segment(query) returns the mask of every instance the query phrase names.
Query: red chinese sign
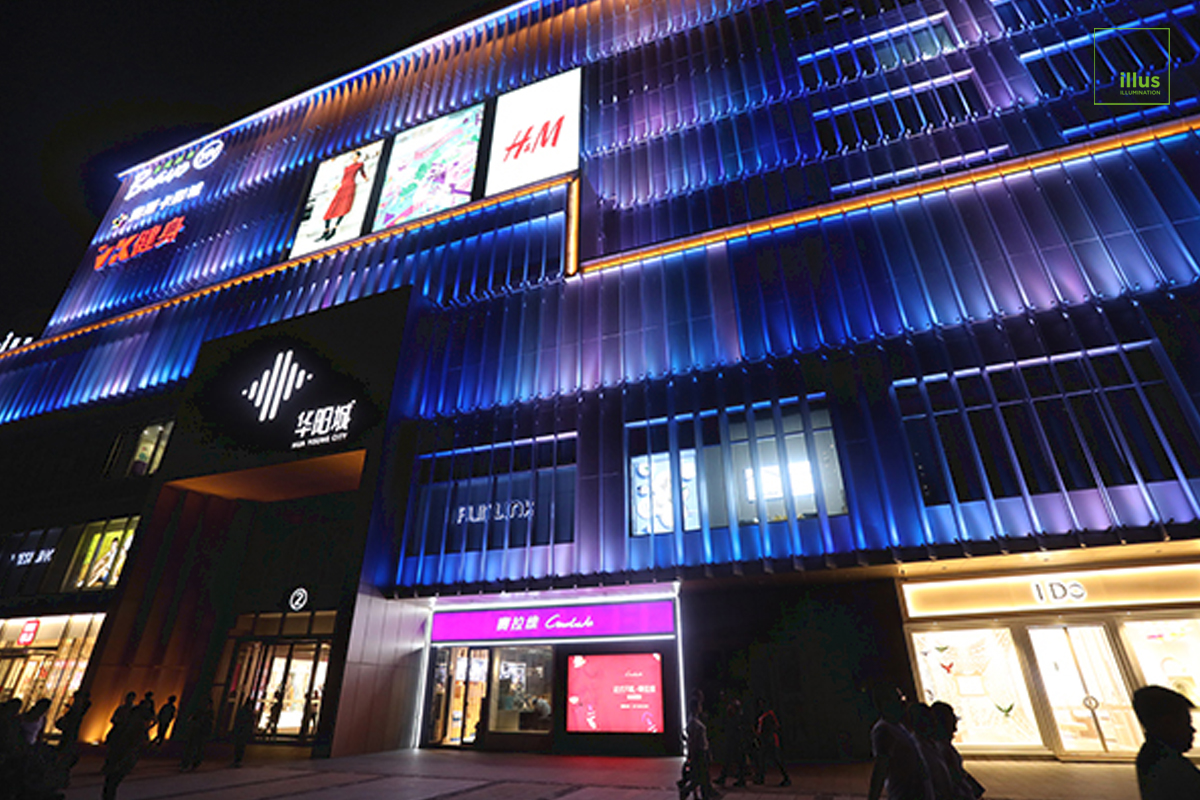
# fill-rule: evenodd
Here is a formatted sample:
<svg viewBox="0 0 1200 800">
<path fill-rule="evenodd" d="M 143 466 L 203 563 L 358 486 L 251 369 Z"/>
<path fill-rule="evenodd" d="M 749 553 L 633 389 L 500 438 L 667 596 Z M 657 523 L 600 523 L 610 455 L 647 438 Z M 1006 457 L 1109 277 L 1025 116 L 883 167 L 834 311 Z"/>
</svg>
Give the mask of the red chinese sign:
<svg viewBox="0 0 1200 800">
<path fill-rule="evenodd" d="M 184 229 L 185 216 L 178 216 L 161 225 L 155 225 L 119 239 L 116 243 L 105 244 L 100 247 L 94 262 L 94 269 L 99 270 L 105 267 L 121 263 L 158 247 L 174 242 Z"/>
<path fill-rule="evenodd" d="M 40 625 L 40 620 L 35 619 L 26 621 L 16 643 L 20 646 L 27 646 L 32 644 L 36 638 Z"/>
</svg>

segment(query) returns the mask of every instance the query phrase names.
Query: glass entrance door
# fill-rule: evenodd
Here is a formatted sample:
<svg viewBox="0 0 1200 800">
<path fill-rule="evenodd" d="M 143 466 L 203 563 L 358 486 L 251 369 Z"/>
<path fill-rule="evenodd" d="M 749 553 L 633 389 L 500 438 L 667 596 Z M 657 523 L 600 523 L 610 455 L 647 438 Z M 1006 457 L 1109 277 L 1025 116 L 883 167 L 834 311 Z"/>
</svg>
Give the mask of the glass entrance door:
<svg viewBox="0 0 1200 800">
<path fill-rule="evenodd" d="M 230 677 L 228 703 L 223 718 L 226 726 L 231 726 L 237 707 L 248 699 L 255 711 L 256 735 L 269 739 L 298 739 L 303 742 L 315 733 L 323 695 L 330 649 L 329 642 L 305 640 L 265 642 L 252 640 L 240 642 Z"/>
<path fill-rule="evenodd" d="M 1104 627 L 1098 623 L 1030 627 L 1028 631 L 1037 666 L 1052 713 L 1062 750 L 1067 753 L 1128 755 L 1137 751 L 1141 743 L 1140 729 L 1130 705 L 1129 690 L 1122 676 L 1113 650 Z"/>
</svg>

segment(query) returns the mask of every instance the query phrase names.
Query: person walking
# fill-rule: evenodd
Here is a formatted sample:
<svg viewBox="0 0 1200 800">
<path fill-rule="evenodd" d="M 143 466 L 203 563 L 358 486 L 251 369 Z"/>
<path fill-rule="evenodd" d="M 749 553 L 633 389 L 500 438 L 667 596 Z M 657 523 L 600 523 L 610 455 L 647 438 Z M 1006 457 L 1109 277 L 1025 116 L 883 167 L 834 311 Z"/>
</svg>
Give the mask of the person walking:
<svg viewBox="0 0 1200 800">
<path fill-rule="evenodd" d="M 181 760 L 180 771 L 193 771 L 202 763 L 207 743 L 211 735 L 214 721 L 214 714 L 211 696 L 205 695 L 200 702 L 200 706 L 189 715 L 186 726 L 186 735 L 183 755 Z"/>
<path fill-rule="evenodd" d="M 102 770 L 105 780 L 102 792 L 102 800 L 115 800 L 118 786 L 132 771 L 149 741 L 148 733 L 154 722 L 153 713 L 147 710 L 150 706 L 143 702 L 129 712 L 117 727 L 110 732 L 107 755 Z M 130 692 L 130 697 L 136 698 L 136 694 Z"/>
<path fill-rule="evenodd" d="M 1136 772 L 1141 800 L 1200 800 L 1200 770 L 1183 755 L 1192 748 L 1195 732 L 1191 717 L 1192 703 L 1186 696 L 1162 686 L 1146 686 L 1135 691 L 1132 698 L 1133 709 L 1145 733 L 1145 741 L 1136 758 Z"/>
<path fill-rule="evenodd" d="M 755 732 L 759 745 L 755 780 L 755 784 L 763 784 L 765 780 L 765 771 L 768 761 L 780 771 L 782 779 L 779 786 L 791 786 L 790 778 L 782 759 L 779 735 L 781 728 L 777 715 L 762 697 L 756 701 L 757 718 L 755 725 Z"/>
<path fill-rule="evenodd" d="M 886 785 L 888 800 L 935 800 L 932 785 L 915 738 L 901 723 L 904 715 L 904 705 L 896 686 L 877 686 L 871 696 L 880 717 L 870 731 L 874 761 L 867 800 L 879 800 Z"/>
<path fill-rule="evenodd" d="M 690 795 L 697 795 L 704 800 L 709 800 L 720 796 L 711 783 L 709 743 L 706 724 L 703 719 L 703 704 L 702 695 L 696 694 L 689 702 L 689 714 L 686 726 L 687 748 L 688 752 L 684 768 L 684 775 L 677 783 L 680 800 L 685 800 Z"/>
<path fill-rule="evenodd" d="M 160 747 L 166 741 L 168 730 L 177 713 L 176 701 L 178 697 L 171 695 L 168 700 L 159 710 L 157 714 L 157 726 L 156 735 L 153 743 L 155 747 Z"/>
<path fill-rule="evenodd" d="M 733 787 L 742 787 L 746 785 L 748 757 L 752 742 L 751 726 L 740 699 L 733 697 L 726 703 L 724 730 L 724 747 L 721 771 L 717 780 L 717 787 L 724 788 L 726 780 L 730 777 L 734 778 Z"/>
<path fill-rule="evenodd" d="M 134 702 L 137 697 L 136 692 L 126 692 L 126 694 L 123 701 L 114 711 L 110 719 L 110 729 L 105 738 L 105 743 L 108 744 L 119 728 L 123 728 L 133 711 L 134 707 Z"/>
<path fill-rule="evenodd" d="M 238 709 L 235 716 L 232 733 L 233 737 L 234 758 L 233 767 L 241 767 L 245 756 L 246 749 L 254 734 L 255 724 L 253 704 L 251 698 L 246 698 Z"/>
</svg>

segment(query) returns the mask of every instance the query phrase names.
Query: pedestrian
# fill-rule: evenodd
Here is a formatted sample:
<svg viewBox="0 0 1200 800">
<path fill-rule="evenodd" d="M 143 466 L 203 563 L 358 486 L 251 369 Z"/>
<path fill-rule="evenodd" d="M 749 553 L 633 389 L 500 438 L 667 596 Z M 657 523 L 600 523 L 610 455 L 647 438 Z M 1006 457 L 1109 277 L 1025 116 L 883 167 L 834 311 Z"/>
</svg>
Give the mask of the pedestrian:
<svg viewBox="0 0 1200 800">
<path fill-rule="evenodd" d="M 758 744 L 758 757 L 756 763 L 755 784 L 763 784 L 765 780 L 765 771 L 768 761 L 780 770 L 782 778 L 779 786 L 791 786 L 791 781 L 782 759 L 779 732 L 781 728 L 777 715 L 761 696 L 756 703 L 757 717 L 755 725 L 755 733 Z"/>
<path fill-rule="evenodd" d="M 721 771 L 716 784 L 723 789 L 727 778 L 734 777 L 733 787 L 742 787 L 746 785 L 748 755 L 750 750 L 752 734 L 750 724 L 740 699 L 733 697 L 726 702 L 724 714 L 724 745 Z"/>
<path fill-rule="evenodd" d="M 180 771 L 193 771 L 202 763 L 205 753 L 205 748 L 211 735 L 214 721 L 214 714 L 211 696 L 206 695 L 201 699 L 199 707 L 190 714 L 187 721 L 183 755 L 181 760 Z"/>
<path fill-rule="evenodd" d="M 933 790 L 935 800 L 960 800 L 955 792 L 957 788 L 952 781 L 948 765 L 936 742 L 937 730 L 936 716 L 931 708 L 923 703 L 910 703 L 905 710 L 904 725 L 914 737 Z"/>
<path fill-rule="evenodd" d="M 1136 774 L 1142 800 L 1200 800 L 1200 771 L 1183 755 L 1192 747 L 1195 731 L 1191 717 L 1192 703 L 1186 696 L 1162 686 L 1146 686 L 1135 691 L 1132 698 L 1133 709 L 1144 730 L 1146 739 L 1136 758 Z"/>
<path fill-rule="evenodd" d="M 232 731 L 234 754 L 233 767 L 241 767 L 248 744 L 252 740 L 255 729 L 255 717 L 253 705 L 251 698 L 246 698 L 236 712 Z"/>
<path fill-rule="evenodd" d="M 881 685 L 874 688 L 872 699 L 880 717 L 870 731 L 874 761 L 867 800 L 878 800 L 886 785 L 888 800 L 934 800 L 933 789 L 915 738 L 901 723 L 905 706 L 895 686 Z"/>
<path fill-rule="evenodd" d="M 119 727 L 114 727 L 109 736 L 108 751 L 102 770 L 105 777 L 101 800 L 115 800 L 118 786 L 132 771 L 149 741 L 148 732 L 154 721 L 153 714 L 148 710 L 151 706 L 144 701 L 131 709 L 121 722 Z M 130 693 L 127 697 L 131 704 L 136 697 L 136 693 Z"/>
<path fill-rule="evenodd" d="M 125 721 L 129 719 L 129 715 L 133 713 L 133 701 L 137 699 L 137 692 L 125 692 L 125 698 L 108 719 L 109 723 L 112 727 L 108 728 L 108 734 L 103 738 L 106 745 L 117 729 L 125 727 Z"/>
<path fill-rule="evenodd" d="M 284 704 L 284 689 L 281 685 L 274 694 L 269 713 L 269 719 L 266 731 L 267 735 L 273 736 L 277 735 Z"/>
<path fill-rule="evenodd" d="M 680 800 L 684 800 L 690 795 L 698 796 L 703 800 L 710 800 L 719 796 L 711 781 L 709 745 L 706 724 L 703 719 L 703 694 L 697 693 L 689 702 L 689 714 L 686 727 L 687 749 L 687 757 L 684 767 L 684 775 L 677 783 Z"/>
<path fill-rule="evenodd" d="M 38 744 L 44 731 L 47 714 L 52 701 L 48 698 L 41 698 L 20 716 L 21 738 L 31 746 Z"/>
<path fill-rule="evenodd" d="M 171 695 L 168 700 L 159 710 L 157 714 L 157 727 L 156 736 L 154 740 L 154 746 L 159 747 L 167 740 L 167 733 L 170 726 L 175 717 L 177 711 L 176 702 L 177 698 L 175 695 Z"/>
<path fill-rule="evenodd" d="M 953 707 L 941 700 L 930 705 L 936 720 L 935 741 L 950 775 L 954 796 L 963 800 L 975 800 L 984 794 L 984 787 L 965 770 L 962 756 L 953 745 L 952 741 L 956 731 L 958 719 Z"/>
</svg>

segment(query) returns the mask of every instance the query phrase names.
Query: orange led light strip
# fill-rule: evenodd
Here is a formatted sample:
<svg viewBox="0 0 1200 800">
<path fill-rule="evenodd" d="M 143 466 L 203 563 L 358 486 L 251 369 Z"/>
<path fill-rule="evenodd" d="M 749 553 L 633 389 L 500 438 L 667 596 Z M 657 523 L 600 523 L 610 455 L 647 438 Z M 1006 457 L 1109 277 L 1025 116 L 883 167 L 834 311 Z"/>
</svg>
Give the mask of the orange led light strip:
<svg viewBox="0 0 1200 800">
<path fill-rule="evenodd" d="M 370 245 L 454 218 L 461 217 L 515 199 L 568 184 L 568 231 L 577 229 L 578 195 L 578 177 L 567 175 L 504 193 L 379 232 L 366 235 L 345 243 L 330 247 L 236 277 L 60 334 L 0 353 L 0 360 L 150 314 L 185 303 L 318 260 L 333 254 Z M 568 274 L 573 274 L 577 266 L 577 238 L 568 240 Z"/>
<path fill-rule="evenodd" d="M 959 174 L 926 180 L 903 187 L 866 194 L 847 200 L 816 206 L 665 243 L 592 260 L 581 265 L 581 271 L 586 274 L 746 237 L 868 209 L 1039 169 L 1175 136 L 1200 129 L 1200 117 L 1190 117 L 1129 133 L 1116 135 L 1038 155 L 1016 158 L 1001 164 L 969 170 Z"/>
</svg>

